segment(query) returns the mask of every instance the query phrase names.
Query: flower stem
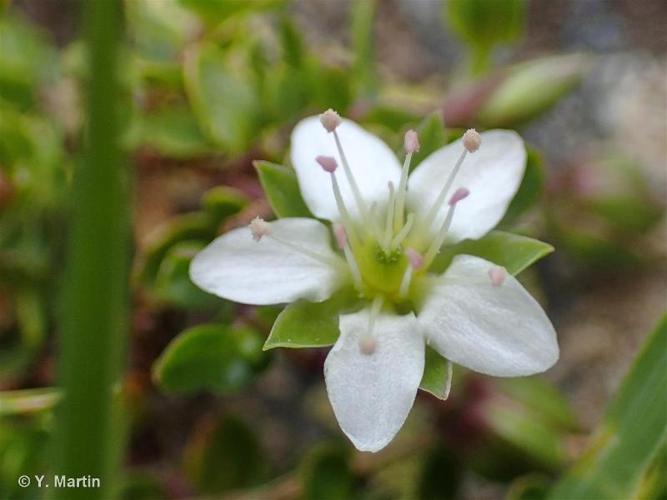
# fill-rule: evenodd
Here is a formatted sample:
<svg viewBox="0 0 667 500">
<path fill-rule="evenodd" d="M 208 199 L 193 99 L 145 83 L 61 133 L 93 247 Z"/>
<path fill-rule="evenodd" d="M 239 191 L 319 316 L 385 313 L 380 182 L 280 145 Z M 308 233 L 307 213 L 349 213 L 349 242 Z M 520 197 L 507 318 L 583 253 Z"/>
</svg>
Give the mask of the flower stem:
<svg viewBox="0 0 667 500">
<path fill-rule="evenodd" d="M 117 77 L 122 2 L 111 0 L 83 1 L 85 34 L 88 46 L 87 126 L 83 156 L 75 171 L 72 196 L 71 229 L 67 260 L 59 360 L 59 376 L 64 396 L 57 418 L 56 455 L 54 462 L 58 473 L 70 477 L 91 476 L 100 480 L 101 488 L 62 488 L 55 492 L 55 497 L 71 500 L 113 497 L 117 482 L 115 476 L 122 445 L 118 414 L 119 408 L 112 389 L 118 384 L 127 326 L 126 314 L 129 255 L 129 211 L 128 174 L 118 144 L 119 135 L 118 110 L 123 108 Z"/>
</svg>

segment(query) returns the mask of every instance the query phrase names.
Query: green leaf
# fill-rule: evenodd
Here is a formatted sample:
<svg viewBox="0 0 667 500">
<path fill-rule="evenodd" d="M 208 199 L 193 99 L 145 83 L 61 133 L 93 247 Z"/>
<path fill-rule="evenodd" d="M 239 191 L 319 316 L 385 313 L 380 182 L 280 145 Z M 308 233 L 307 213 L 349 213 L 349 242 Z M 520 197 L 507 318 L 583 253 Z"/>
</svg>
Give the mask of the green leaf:
<svg viewBox="0 0 667 500">
<path fill-rule="evenodd" d="M 442 114 L 439 110 L 432 113 L 422 120 L 416 129 L 419 137 L 420 145 L 420 150 L 413 155 L 411 165 L 412 169 L 417 166 L 427 157 L 432 153 L 441 148 L 447 144 L 447 135 Z"/>
<path fill-rule="evenodd" d="M 277 8 L 285 4 L 285 0 L 254 0 L 250 1 L 246 0 L 178 0 L 182 6 L 195 12 L 202 17 L 203 20 L 210 24 L 217 24 L 233 16 L 243 15 L 264 10 Z"/>
<path fill-rule="evenodd" d="M 544 500 L 548 492 L 548 479 L 546 476 L 539 474 L 532 474 L 530 475 L 522 476 L 513 481 L 507 493 L 507 500 Z"/>
<path fill-rule="evenodd" d="M 276 216 L 281 217 L 314 217 L 306 205 L 301 195 L 296 175 L 293 169 L 277 164 L 259 160 L 253 163 L 258 173 L 260 182 L 267 198 Z"/>
<path fill-rule="evenodd" d="M 210 215 L 218 226 L 227 218 L 237 214 L 246 207 L 249 201 L 247 196 L 242 192 L 236 189 L 226 186 L 216 186 L 205 193 L 202 198 L 202 204 L 205 211 Z"/>
<path fill-rule="evenodd" d="M 445 4 L 446 10 L 446 19 L 451 27 L 460 37 L 471 45 L 477 47 L 491 48 L 495 44 L 514 40 L 521 34 L 524 21 L 526 4 L 525 0 L 448 0 Z"/>
<path fill-rule="evenodd" d="M 548 109 L 578 84 L 589 65 L 588 58 L 580 54 L 547 57 L 519 64 L 509 69 L 505 78 L 479 110 L 477 118 L 480 123 L 487 128 L 502 127 L 511 127 L 525 122 Z M 534 89 L 541 89 L 537 93 Z"/>
<path fill-rule="evenodd" d="M 317 447 L 307 455 L 301 465 L 300 475 L 303 488 L 303 500 L 337 499 L 351 498 L 355 481 L 349 461 L 349 453 L 347 449 L 338 445 L 323 444 Z"/>
<path fill-rule="evenodd" d="M 607 409 L 602 422 L 592 439 L 588 449 L 550 493 L 549 498 L 553 500 L 567 499 L 572 500 L 615 500 L 621 498 L 631 498 L 641 478 L 662 446 L 667 442 L 667 350 L 667 314 L 648 338 Z"/>
<path fill-rule="evenodd" d="M 363 97 L 367 97 L 371 96 L 375 93 L 377 85 L 377 78 L 375 72 L 374 41 L 374 34 L 373 29 L 375 17 L 376 5 L 376 0 L 353 0 L 351 7 L 351 29 L 352 49 L 354 56 L 353 69 L 352 67 L 354 81 L 358 87 Z"/>
<path fill-rule="evenodd" d="M 237 154 L 245 151 L 255 138 L 259 119 L 259 104 L 248 76 L 243 71 L 229 67 L 229 54 L 213 44 L 202 43 L 187 51 L 183 68 L 186 93 L 196 116 L 203 130 L 210 139 L 224 149 L 227 154 Z"/>
<path fill-rule="evenodd" d="M 544 242 L 524 236 L 495 230 L 478 240 L 465 240 L 449 247 L 444 248 L 432 265 L 431 270 L 435 272 L 443 272 L 449 265 L 456 255 L 463 254 L 477 256 L 504 267 L 511 275 L 516 275 L 554 250 L 552 246 Z"/>
<path fill-rule="evenodd" d="M 211 148 L 207 140 L 202 133 L 196 120 L 187 107 L 183 106 L 173 106 L 141 117 L 139 141 L 144 144 L 154 149 L 159 153 L 167 157 L 178 158 L 191 158 L 209 153 Z"/>
<path fill-rule="evenodd" d="M 338 322 L 339 314 L 348 310 L 354 305 L 357 300 L 354 292 L 347 290 L 342 290 L 324 302 L 316 303 L 300 301 L 288 305 L 278 316 L 264 345 L 264 350 L 280 347 L 295 348 L 326 347 L 334 344 L 339 336 L 339 327 Z"/>
<path fill-rule="evenodd" d="M 292 21 L 289 16 L 283 16 L 280 21 L 280 30 L 279 32 L 283 57 L 288 66 L 295 69 L 303 68 L 305 56 L 305 50 L 303 37 Z"/>
<path fill-rule="evenodd" d="M 452 366 L 451 362 L 443 357 L 435 350 L 427 346 L 425 354 L 425 364 L 423 376 L 419 388 L 430 393 L 441 400 L 446 400 L 448 397 L 452 379 Z"/>
<path fill-rule="evenodd" d="M 251 487 L 262 481 L 266 468 L 259 439 L 251 427 L 237 416 L 227 415 L 216 421 L 206 420 L 195 427 L 195 431 L 186 449 L 184 467 L 189 478 L 196 485 L 199 492 L 210 494 L 214 494 L 232 490 Z"/>
<path fill-rule="evenodd" d="M 233 393 L 248 384 L 258 372 L 266 366 L 267 356 L 262 351 L 262 337 L 257 331 L 246 328 L 233 329 L 227 325 L 217 324 L 208 324 L 194 327 L 183 332 L 171 342 L 156 362 L 153 370 L 154 378 L 162 389 L 172 392 L 192 392 L 208 390 L 220 393 Z"/>
<path fill-rule="evenodd" d="M 196 242 L 182 242 L 172 246 L 160 263 L 155 282 L 155 292 L 159 299 L 175 306 L 192 309 L 209 309 L 219 305 L 220 300 L 216 297 L 203 291 L 192 283 L 189 274 L 190 261 L 205 244 Z"/>
<path fill-rule="evenodd" d="M 512 200 L 502 220 L 498 226 L 502 228 L 507 227 L 513 223 L 518 217 L 534 205 L 538 201 L 542 194 L 545 177 L 543 164 L 541 156 L 536 150 L 529 148 L 527 153 L 526 167 L 522 181 L 518 191 Z"/>
<path fill-rule="evenodd" d="M 172 218 L 151 234 L 143 259 L 139 266 L 140 279 L 149 284 L 155 279 L 161 263 L 171 247 L 181 241 L 198 241 L 207 242 L 212 239 L 215 234 L 216 225 L 208 214 L 200 213 L 191 213 Z"/>
<path fill-rule="evenodd" d="M 9 415 L 20 415 L 44 411 L 53 408 L 60 398 L 60 390 L 53 388 L 41 388 L 37 389 L 30 389 L 0 392 L 0 417 L 5 417 Z"/>
</svg>

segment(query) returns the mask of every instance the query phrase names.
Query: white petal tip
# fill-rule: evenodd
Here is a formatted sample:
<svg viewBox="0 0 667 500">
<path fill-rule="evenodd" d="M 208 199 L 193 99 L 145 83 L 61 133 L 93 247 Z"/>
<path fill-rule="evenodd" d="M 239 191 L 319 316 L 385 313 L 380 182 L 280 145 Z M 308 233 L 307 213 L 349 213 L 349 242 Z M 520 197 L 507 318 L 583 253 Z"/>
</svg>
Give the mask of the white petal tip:
<svg viewBox="0 0 667 500">
<path fill-rule="evenodd" d="M 463 136 L 463 144 L 465 148 L 468 152 L 472 153 L 478 150 L 481 144 L 481 135 L 474 129 L 468 129 Z"/>
<path fill-rule="evenodd" d="M 250 222 L 249 226 L 252 236 L 255 241 L 261 241 L 262 237 L 268 235 L 271 231 L 270 224 L 263 219 L 261 217 L 257 216 Z"/>
<path fill-rule="evenodd" d="M 332 109 L 329 109 L 320 115 L 320 121 L 325 129 L 330 133 L 335 131 L 335 130 L 342 122 L 341 118 L 337 112 Z"/>
</svg>

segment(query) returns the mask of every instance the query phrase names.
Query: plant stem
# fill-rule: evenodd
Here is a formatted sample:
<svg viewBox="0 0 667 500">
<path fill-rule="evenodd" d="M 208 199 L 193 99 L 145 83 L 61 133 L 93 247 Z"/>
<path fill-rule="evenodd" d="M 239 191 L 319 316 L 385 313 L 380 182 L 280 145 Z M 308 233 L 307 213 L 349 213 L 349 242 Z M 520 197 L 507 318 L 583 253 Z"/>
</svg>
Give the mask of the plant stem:
<svg viewBox="0 0 667 500">
<path fill-rule="evenodd" d="M 122 109 L 117 74 L 122 2 L 115 0 L 82 1 L 88 62 L 87 83 L 87 123 L 83 159 L 77 166 L 73 182 L 71 230 L 68 253 L 61 333 L 61 348 L 59 362 L 59 375 L 64 397 L 57 420 L 56 452 L 53 473 L 70 477 L 90 476 L 100 479 L 101 488 L 58 488 L 54 496 L 69 500 L 114 497 L 116 467 L 121 446 L 117 414 L 118 408 L 113 396 L 113 387 L 118 381 L 126 337 L 126 318 L 129 235 L 129 208 L 128 175 L 119 146 L 118 110 Z"/>
</svg>

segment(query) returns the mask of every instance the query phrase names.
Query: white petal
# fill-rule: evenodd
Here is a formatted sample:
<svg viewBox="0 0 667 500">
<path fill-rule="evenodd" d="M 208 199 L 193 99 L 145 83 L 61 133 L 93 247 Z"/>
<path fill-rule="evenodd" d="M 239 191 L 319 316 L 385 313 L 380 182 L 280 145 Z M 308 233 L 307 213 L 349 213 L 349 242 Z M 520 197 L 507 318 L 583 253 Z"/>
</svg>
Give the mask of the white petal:
<svg viewBox="0 0 667 500">
<path fill-rule="evenodd" d="M 516 132 L 504 130 L 492 130 L 481 134 L 482 140 L 479 150 L 467 155 L 446 199 L 460 187 L 468 188 L 471 194 L 456 206 L 456 210 L 448 237 L 449 241 L 458 241 L 467 238 L 478 239 L 496 226 L 503 216 L 521 183 L 525 169 L 526 153 L 523 141 Z M 409 202 L 411 209 L 420 214 L 425 214 L 438 196 L 457 160 L 463 151 L 463 146 L 460 139 L 438 150 L 426 158 L 415 170 L 409 179 Z M 439 221 L 443 221 L 448 207 L 446 203 L 439 216 Z"/>
<path fill-rule="evenodd" d="M 270 236 L 265 236 L 259 241 L 254 241 L 249 227 L 235 229 L 213 241 L 193 259 L 190 268 L 190 275 L 193 282 L 206 291 L 233 301 L 248 304 L 261 305 L 291 302 L 301 298 L 313 301 L 324 301 L 339 287 L 341 280 L 341 268 L 336 265 L 337 260 L 343 264 L 331 248 L 329 231 L 323 224 L 313 219 L 301 218 L 286 218 L 271 222 L 271 234 L 311 253 L 319 255 L 332 263 L 323 262 L 279 243 Z"/>
<path fill-rule="evenodd" d="M 339 220 L 339 215 L 331 185 L 330 174 L 323 171 L 314 159 L 320 155 L 335 157 L 338 163 L 338 168 L 335 174 L 339 183 L 345 204 L 352 214 L 357 214 L 358 210 L 342 166 L 342 161 L 335 144 L 334 135 L 327 132 L 319 121 L 319 116 L 303 119 L 294 129 L 291 140 L 291 160 L 297 174 L 300 187 L 304 200 L 315 216 L 330 220 Z M 337 129 L 344 151 L 363 199 L 369 207 L 373 201 L 385 201 L 388 195 L 388 182 L 392 181 L 397 186 L 400 178 L 400 166 L 392 150 L 380 139 L 353 122 L 345 119 Z"/>
<path fill-rule="evenodd" d="M 440 277 L 418 316 L 418 320 L 432 347 L 452 361 L 476 371 L 495 376 L 523 376 L 545 371 L 558 360 L 559 350 L 554 328 L 540 306 L 513 276 L 508 275 L 499 287 L 492 284 L 488 272 L 495 265 L 477 257 L 461 255 L 456 257 L 444 276 Z"/>
<path fill-rule="evenodd" d="M 386 446 L 401 428 L 413 404 L 424 370 L 424 340 L 413 313 L 403 316 L 380 314 L 376 321 L 374 330 L 375 350 L 372 354 L 362 354 L 360 346 L 368 332 L 369 310 L 363 310 L 357 313 L 340 316 L 341 335 L 327 357 L 324 369 L 328 395 L 341 428 L 359 450 L 375 452 Z"/>
</svg>

